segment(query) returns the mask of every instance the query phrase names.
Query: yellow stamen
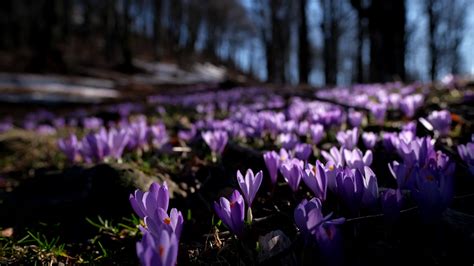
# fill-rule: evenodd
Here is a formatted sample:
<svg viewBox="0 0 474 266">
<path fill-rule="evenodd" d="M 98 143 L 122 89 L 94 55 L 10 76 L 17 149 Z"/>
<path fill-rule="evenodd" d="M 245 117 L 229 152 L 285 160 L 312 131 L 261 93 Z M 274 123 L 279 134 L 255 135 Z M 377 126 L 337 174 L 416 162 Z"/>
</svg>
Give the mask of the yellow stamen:
<svg viewBox="0 0 474 266">
<path fill-rule="evenodd" d="M 169 225 L 171 222 L 170 218 L 166 217 L 163 221 L 165 224 Z"/>
</svg>

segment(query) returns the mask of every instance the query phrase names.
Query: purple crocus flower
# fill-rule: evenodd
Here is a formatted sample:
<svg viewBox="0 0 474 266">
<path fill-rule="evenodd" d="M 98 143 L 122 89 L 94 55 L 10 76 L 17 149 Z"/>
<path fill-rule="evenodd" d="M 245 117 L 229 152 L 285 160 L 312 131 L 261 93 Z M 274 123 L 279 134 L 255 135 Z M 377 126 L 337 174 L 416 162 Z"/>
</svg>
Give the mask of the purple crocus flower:
<svg viewBox="0 0 474 266">
<path fill-rule="evenodd" d="M 146 216 L 144 219 L 146 225 L 148 229 L 156 238 L 160 236 L 162 230 L 167 230 L 171 233 L 175 234 L 179 241 L 181 235 L 183 224 L 183 218 L 182 213 L 175 208 L 172 208 L 169 216 L 165 210 L 159 207 L 155 211 L 152 216 Z"/>
<path fill-rule="evenodd" d="M 137 120 L 127 125 L 123 125 L 128 127 L 129 133 L 129 141 L 127 145 L 127 149 L 132 150 L 137 149 L 148 150 L 149 147 L 148 142 L 147 135 L 148 137 L 148 127 L 146 122 L 146 118 L 142 116 L 140 116 Z"/>
<path fill-rule="evenodd" d="M 169 203 L 169 193 L 168 188 L 165 181 L 161 186 L 156 182 L 152 183 L 148 192 L 143 192 L 137 189 L 132 196 L 132 193 L 129 198 L 132 207 L 137 215 L 141 218 L 145 218 L 145 216 L 153 217 L 157 209 L 161 208 L 165 211 L 167 211 Z"/>
<path fill-rule="evenodd" d="M 322 201 L 326 199 L 327 184 L 326 173 L 323 165 L 318 159 L 314 166 L 310 164 L 306 164 L 304 171 L 302 173 L 302 178 L 304 182 L 310 189 L 314 194 L 314 195 Z"/>
<path fill-rule="evenodd" d="M 418 204 L 422 218 L 426 222 L 436 221 L 442 213 L 449 205 L 453 197 L 454 188 L 453 187 L 453 176 L 447 176 L 440 172 L 434 169 L 424 168 L 416 172 L 416 188 L 412 190 L 413 197 Z"/>
<path fill-rule="evenodd" d="M 167 134 L 165 125 L 161 123 L 155 125 L 153 125 L 149 127 L 149 135 L 151 139 L 152 145 L 156 148 L 160 148 L 165 144 L 168 142 L 168 134 Z"/>
<path fill-rule="evenodd" d="M 228 141 L 228 136 L 227 132 L 221 130 L 218 130 L 214 131 L 210 131 L 204 132 L 202 133 L 202 137 L 208 146 L 210 147 L 211 151 L 217 154 L 222 154 Z"/>
<path fill-rule="evenodd" d="M 166 230 L 161 230 L 159 236 L 155 237 L 152 233 L 145 231 L 144 235 L 141 241 L 136 244 L 136 248 L 137 254 L 140 260 L 141 265 L 146 266 L 172 266 L 176 265 L 176 263 L 179 245 L 178 239 L 176 235 Z"/>
<path fill-rule="evenodd" d="M 387 190 L 383 192 L 381 198 L 381 202 L 382 210 L 384 215 L 387 219 L 388 220 L 392 222 L 398 220 L 400 215 L 400 211 L 402 206 L 402 195 L 400 190 L 398 189 L 387 189 Z"/>
<path fill-rule="evenodd" d="M 382 124 L 384 121 L 386 113 L 386 106 L 383 105 L 385 104 L 378 104 L 374 103 L 369 105 L 369 110 L 370 108 L 371 113 L 375 119 L 375 120 L 378 124 Z"/>
<path fill-rule="evenodd" d="M 402 131 L 406 132 L 407 131 L 412 133 L 414 137 L 416 135 L 417 125 L 416 121 L 412 121 L 410 122 L 409 122 L 402 126 Z"/>
<path fill-rule="evenodd" d="M 244 226 L 245 203 L 242 195 L 237 191 L 239 190 L 235 190 L 231 195 L 230 200 L 224 197 L 220 197 L 219 203 L 214 202 L 214 208 L 216 213 L 223 222 L 235 235 L 240 236 L 242 235 Z"/>
<path fill-rule="evenodd" d="M 84 128 L 93 130 L 98 129 L 103 125 L 103 120 L 99 118 L 95 117 L 85 117 L 87 118 L 83 118 L 82 123 L 84 127 Z"/>
<path fill-rule="evenodd" d="M 468 143 L 465 145 L 458 145 L 457 148 L 458 153 L 461 158 L 467 165 L 472 176 L 473 174 L 474 176 L 474 134 L 473 137 L 473 141 Z"/>
<path fill-rule="evenodd" d="M 327 186 L 331 191 L 336 192 L 336 187 L 337 189 L 336 182 L 336 177 L 339 172 L 343 171 L 344 167 L 340 165 L 334 164 L 334 162 L 328 161 L 325 166 L 325 173 L 327 181 Z"/>
<path fill-rule="evenodd" d="M 299 160 L 307 161 L 312 152 L 312 147 L 310 144 L 304 143 L 298 143 L 294 149 L 294 153 L 296 158 L 301 159 Z"/>
<path fill-rule="evenodd" d="M 434 111 L 428 116 L 428 120 L 432 125 L 435 130 L 442 136 L 447 136 L 451 128 L 451 124 L 452 120 L 450 112 L 446 110 L 442 110 L 440 111 Z"/>
<path fill-rule="evenodd" d="M 337 174 L 336 179 L 336 192 L 346 205 L 353 214 L 356 214 L 359 210 L 364 192 L 364 182 L 363 177 L 360 171 L 356 169 L 349 169 L 347 168 Z"/>
<path fill-rule="evenodd" d="M 321 150 L 321 154 L 329 164 L 330 161 L 331 165 L 338 166 L 344 166 L 344 159 L 343 152 L 343 148 L 337 149 L 339 148 L 332 146 L 329 152 L 329 153 L 323 150 L 322 152 Z"/>
<path fill-rule="evenodd" d="M 38 134 L 43 135 L 52 135 L 56 133 L 56 129 L 53 127 L 49 125 L 45 124 L 40 124 L 42 125 L 38 125 L 38 126 L 35 130 Z"/>
<path fill-rule="evenodd" d="M 277 180 L 278 170 L 280 166 L 280 158 L 279 154 L 274 151 L 270 151 L 265 153 L 263 155 L 266 166 L 269 173 L 270 179 L 272 184 L 275 184 Z"/>
<path fill-rule="evenodd" d="M 420 94 L 416 94 L 412 95 L 409 95 L 400 100 L 400 108 L 405 115 L 409 118 L 411 118 L 415 115 L 415 111 L 423 104 L 423 96 Z"/>
<path fill-rule="evenodd" d="M 398 146 L 398 137 L 396 133 L 390 132 L 384 132 L 382 136 L 382 142 L 385 149 L 386 150 L 389 152 L 391 152 L 395 150 Z"/>
<path fill-rule="evenodd" d="M 351 168 L 360 169 L 358 170 L 363 171 L 365 165 L 366 166 L 370 166 L 372 163 L 373 157 L 372 150 L 367 150 L 364 155 L 361 150 L 357 148 L 356 148 L 351 151 L 352 150 L 344 149 L 343 152 L 344 160 L 347 166 Z"/>
<path fill-rule="evenodd" d="M 72 134 L 67 138 L 58 140 L 58 146 L 60 150 L 64 153 L 70 162 L 75 162 L 78 160 L 80 148 L 80 144 L 77 139 L 76 135 Z"/>
<path fill-rule="evenodd" d="M 356 110 L 351 109 L 350 111 L 349 109 L 348 118 L 349 122 L 353 127 L 357 127 L 361 125 L 363 117 L 363 114 L 360 112 L 354 111 Z"/>
<path fill-rule="evenodd" d="M 398 161 L 394 161 L 393 163 L 388 165 L 390 171 L 392 175 L 396 180 L 398 185 L 398 188 L 402 189 L 407 188 L 413 188 L 414 186 L 415 180 L 414 173 L 415 173 L 412 168 L 413 167 L 409 167 L 402 163 L 401 165 Z"/>
<path fill-rule="evenodd" d="M 188 142 L 192 140 L 196 135 L 197 131 L 195 126 L 193 124 L 189 130 L 180 130 L 178 133 L 178 138 Z"/>
<path fill-rule="evenodd" d="M 373 149 L 377 141 L 377 136 L 375 133 L 371 132 L 364 132 L 362 135 L 362 139 L 364 144 L 367 149 Z"/>
<path fill-rule="evenodd" d="M 345 148 L 350 150 L 354 149 L 357 145 L 358 139 L 359 137 L 358 132 L 358 128 L 353 128 L 355 129 L 344 131 L 339 131 L 336 136 L 337 139 L 340 145 Z"/>
<path fill-rule="evenodd" d="M 0 122 L 0 133 L 6 132 L 7 131 L 13 128 L 13 124 L 12 123 L 9 119 L 5 119 L 5 120 Z"/>
<path fill-rule="evenodd" d="M 314 198 L 309 201 L 305 199 L 298 205 L 294 212 L 294 216 L 295 222 L 298 228 L 302 233 L 307 243 L 315 242 L 321 250 L 321 254 L 326 254 L 328 258 L 339 258 L 340 245 L 340 237 L 336 226 L 344 223 L 345 218 L 331 219 L 332 213 L 324 217 L 322 213 L 322 206 L 321 202 L 318 198 Z"/>
<path fill-rule="evenodd" d="M 94 161 L 103 161 L 105 157 L 109 154 L 108 137 L 107 133 L 105 128 L 101 128 L 98 133 L 90 133 L 82 140 L 81 151 L 83 158 L 89 162 Z"/>
<path fill-rule="evenodd" d="M 363 194 L 362 201 L 362 205 L 365 207 L 369 208 L 373 207 L 376 203 L 378 199 L 379 194 L 378 189 L 378 183 L 375 174 L 370 167 L 366 166 L 365 166 L 361 172 L 363 175 L 364 192 Z"/>
<path fill-rule="evenodd" d="M 309 130 L 309 122 L 307 121 L 303 121 L 299 123 L 297 131 L 300 136 L 305 136 Z"/>
<path fill-rule="evenodd" d="M 280 167 L 280 171 L 282 174 L 285 180 L 289 185 L 295 193 L 298 189 L 302 174 L 304 162 L 295 158 L 291 158 L 293 159 L 286 160 L 282 163 Z"/>
<path fill-rule="evenodd" d="M 291 133 L 283 133 L 278 136 L 278 141 L 282 146 L 285 149 L 293 149 L 296 145 L 298 142 L 298 138 L 295 134 Z"/>
<path fill-rule="evenodd" d="M 128 142 L 129 138 L 129 134 L 128 130 L 124 129 L 120 129 L 118 132 L 115 128 L 113 128 L 109 130 L 108 135 L 108 143 L 109 155 L 114 158 L 118 160 L 122 157 L 123 152 Z"/>
<path fill-rule="evenodd" d="M 259 171 L 255 176 L 251 169 L 248 169 L 245 175 L 245 179 L 242 175 L 240 171 L 237 172 L 237 178 L 239 186 L 243 194 L 243 196 L 249 208 L 250 208 L 258 190 L 262 182 L 263 176 L 263 175 L 262 171 Z"/>
<path fill-rule="evenodd" d="M 316 145 L 317 144 L 321 141 L 324 135 L 324 129 L 323 125 L 319 124 L 312 124 L 309 129 L 312 142 Z"/>
</svg>

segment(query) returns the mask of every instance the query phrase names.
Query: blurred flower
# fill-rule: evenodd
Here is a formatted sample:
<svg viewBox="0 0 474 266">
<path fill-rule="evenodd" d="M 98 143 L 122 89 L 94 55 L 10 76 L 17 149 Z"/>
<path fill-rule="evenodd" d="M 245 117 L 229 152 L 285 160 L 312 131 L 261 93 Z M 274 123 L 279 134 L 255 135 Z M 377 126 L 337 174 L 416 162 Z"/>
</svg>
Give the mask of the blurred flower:
<svg viewBox="0 0 474 266">
<path fill-rule="evenodd" d="M 358 132 L 358 128 L 351 129 L 353 130 L 339 131 L 336 136 L 336 137 L 340 145 L 345 148 L 351 150 L 356 147 L 358 140 L 359 137 Z"/>
<path fill-rule="evenodd" d="M 304 162 L 294 158 L 293 158 L 288 160 L 283 161 L 280 167 L 280 171 L 282 174 L 285 180 L 289 185 L 295 193 L 298 189 L 302 174 Z"/>
<path fill-rule="evenodd" d="M 178 131 L 178 138 L 182 139 L 183 140 L 188 142 L 192 140 L 196 135 L 197 131 L 195 126 L 193 124 L 189 130 L 182 130 Z"/>
<path fill-rule="evenodd" d="M 350 109 L 348 113 L 348 118 L 349 122 L 353 127 L 357 127 L 361 125 L 363 117 L 363 113 L 355 111 L 356 110 Z"/>
<path fill-rule="evenodd" d="M 95 161 L 98 162 L 103 161 L 104 159 L 109 153 L 108 136 L 106 131 L 103 127 L 96 133 L 89 133 L 86 137 L 82 139 L 81 148 L 81 154 L 84 159 L 89 162 Z"/>
<path fill-rule="evenodd" d="M 324 127 L 320 124 L 312 124 L 309 129 L 310 131 L 311 139 L 314 145 L 318 144 L 320 142 L 324 135 Z"/>
<path fill-rule="evenodd" d="M 219 203 L 214 202 L 214 208 L 216 213 L 223 222 L 235 235 L 240 236 L 242 235 L 244 227 L 244 221 L 245 205 L 244 200 L 242 196 L 237 190 L 233 190 L 235 191 L 231 194 L 230 201 L 227 198 L 223 197 L 220 198 Z"/>
<path fill-rule="evenodd" d="M 304 143 L 298 143 L 294 149 L 295 157 L 299 159 L 304 161 L 308 160 L 308 159 L 312 153 L 312 147 L 310 144 Z"/>
<path fill-rule="evenodd" d="M 434 111 L 428 116 L 428 120 L 436 131 L 438 131 L 441 136 L 447 136 L 451 128 L 451 123 L 452 121 L 450 112 L 446 110 L 442 110 L 440 111 Z"/>
<path fill-rule="evenodd" d="M 362 135 L 362 139 L 364 144 L 367 149 L 373 149 L 377 141 L 377 136 L 375 133 L 371 132 L 364 132 Z"/>
<path fill-rule="evenodd" d="M 412 133 L 414 137 L 416 135 L 417 125 L 416 121 L 412 121 L 407 123 L 402 126 L 402 131 L 408 131 Z"/>
<path fill-rule="evenodd" d="M 302 178 L 304 182 L 310 189 L 314 193 L 315 197 L 319 198 L 323 202 L 326 198 L 327 182 L 324 166 L 318 159 L 314 166 L 310 164 L 306 164 L 304 171 L 302 173 Z"/>
<path fill-rule="evenodd" d="M 46 124 L 42 124 L 37 126 L 36 131 L 38 134 L 45 135 L 51 135 L 56 133 L 56 129 L 55 128 L 51 126 Z"/>
<path fill-rule="evenodd" d="M 109 130 L 108 135 L 108 147 L 109 155 L 117 160 L 121 158 L 124 150 L 128 142 L 129 138 L 129 133 L 126 129 L 121 129 L 118 131 L 114 128 L 113 128 Z"/>
<path fill-rule="evenodd" d="M 250 208 L 258 190 L 262 182 L 263 175 L 262 171 L 259 171 L 255 176 L 251 169 L 248 169 L 245 175 L 245 179 L 242 175 L 240 171 L 237 171 L 237 178 L 239 186 L 243 194 L 245 200 L 249 208 Z"/>
<path fill-rule="evenodd" d="M 148 141 L 147 136 L 148 138 L 148 126 L 146 122 L 146 118 L 142 116 L 141 116 L 137 118 L 137 120 L 127 125 L 124 125 L 124 127 L 127 127 L 129 132 L 129 140 L 127 144 L 127 148 L 130 150 L 139 149 L 146 150 L 149 148 Z"/>
<path fill-rule="evenodd" d="M 298 142 L 298 138 L 295 134 L 291 133 L 283 133 L 278 136 L 278 141 L 282 146 L 285 149 L 293 149 Z"/>
<path fill-rule="evenodd" d="M 165 125 L 162 123 L 158 123 L 158 124 L 150 126 L 149 129 L 149 133 L 151 140 L 152 145 L 156 148 L 160 148 L 165 144 L 168 142 L 168 134 L 167 134 Z"/>
<path fill-rule="evenodd" d="M 73 134 L 72 134 L 67 138 L 58 140 L 58 146 L 60 150 L 64 153 L 70 162 L 75 162 L 77 161 L 79 156 L 80 144 L 77 139 L 77 137 Z"/>
<path fill-rule="evenodd" d="M 204 132 L 202 133 L 202 137 L 206 143 L 210 148 L 212 152 L 214 152 L 218 154 L 222 154 L 228 141 L 228 136 L 227 132 L 219 130 L 215 130 L 217 131 L 210 131 Z"/>
<path fill-rule="evenodd" d="M 95 117 L 85 117 L 84 119 L 83 117 L 82 123 L 84 127 L 84 128 L 93 130 L 98 129 L 102 126 L 103 126 L 103 120 L 99 118 Z"/>
<path fill-rule="evenodd" d="M 405 115 L 406 117 L 411 118 L 414 116 L 417 109 L 422 106 L 424 100 L 422 95 L 420 94 L 413 94 L 402 98 L 400 102 L 400 108 Z"/>
<path fill-rule="evenodd" d="M 375 120 L 378 124 L 382 124 L 384 121 L 386 113 L 386 106 L 384 106 L 384 104 L 381 104 L 373 103 L 368 106 Z"/>
<path fill-rule="evenodd" d="M 165 182 L 161 185 L 160 185 L 156 182 L 152 183 L 148 192 L 143 192 L 137 189 L 134 193 L 130 195 L 129 200 L 133 209 L 137 215 L 141 218 L 145 218 L 145 216 L 153 217 L 157 209 L 160 208 L 167 212 L 169 201 L 169 193 L 168 188 Z"/>
</svg>

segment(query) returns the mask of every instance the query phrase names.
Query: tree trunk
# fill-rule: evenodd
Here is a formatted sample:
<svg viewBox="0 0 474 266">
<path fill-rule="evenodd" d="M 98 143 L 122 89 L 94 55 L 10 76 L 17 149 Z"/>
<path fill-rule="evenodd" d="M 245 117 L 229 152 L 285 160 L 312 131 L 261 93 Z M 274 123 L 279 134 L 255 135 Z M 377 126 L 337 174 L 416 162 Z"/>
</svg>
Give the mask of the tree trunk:
<svg viewBox="0 0 474 266">
<path fill-rule="evenodd" d="M 429 68 L 430 76 L 431 80 L 435 80 L 437 75 L 437 67 L 439 55 L 436 43 L 435 31 L 436 29 L 436 24 L 438 20 L 436 13 L 435 15 L 434 4 L 435 0 L 428 0 L 426 5 L 428 17 L 428 39 L 430 58 L 430 63 Z"/>
<path fill-rule="evenodd" d="M 369 10 L 369 16 L 370 52 L 371 57 L 370 68 L 370 78 L 372 82 L 383 82 L 395 80 L 405 80 L 405 74 L 405 2 L 398 0 L 373 0 Z"/>
<path fill-rule="evenodd" d="M 132 59 L 131 38 L 130 34 L 131 28 L 131 18 L 130 14 L 131 4 L 131 0 L 124 0 L 123 5 L 123 9 L 124 13 L 123 18 L 123 31 L 122 50 L 123 70 L 129 72 L 127 71 L 132 71 L 133 67 Z"/>
<path fill-rule="evenodd" d="M 311 54 L 309 46 L 308 34 L 307 19 L 306 14 L 307 0 L 300 0 L 300 5 L 299 10 L 300 14 L 299 37 L 299 47 L 298 51 L 299 63 L 299 83 L 307 84 L 310 72 Z"/>
<path fill-rule="evenodd" d="M 154 49 L 155 59 L 159 60 L 161 58 L 162 54 L 162 41 L 161 43 L 162 35 L 161 37 L 162 29 L 162 25 L 161 21 L 162 13 L 162 4 L 161 0 L 154 0 L 154 24 L 153 43 Z"/>
<path fill-rule="evenodd" d="M 335 12 L 336 6 L 333 0 L 322 0 L 321 5 L 323 8 L 323 21 L 321 26 L 323 34 L 324 42 L 323 59 L 324 57 L 324 65 L 325 83 L 333 85 L 337 83 L 338 63 L 338 47 L 340 34 L 339 29 L 337 18 L 335 16 Z"/>
</svg>

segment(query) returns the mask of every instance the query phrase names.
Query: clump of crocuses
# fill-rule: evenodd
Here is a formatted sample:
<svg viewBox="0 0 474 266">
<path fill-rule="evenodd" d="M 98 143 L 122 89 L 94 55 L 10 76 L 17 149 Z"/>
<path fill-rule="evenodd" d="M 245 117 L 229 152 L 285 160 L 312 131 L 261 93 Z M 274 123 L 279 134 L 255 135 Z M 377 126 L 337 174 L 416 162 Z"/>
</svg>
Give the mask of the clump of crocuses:
<svg viewBox="0 0 474 266">
<path fill-rule="evenodd" d="M 169 192 L 165 182 L 162 186 L 153 182 L 148 192 L 143 192 L 137 189 L 134 194 L 130 195 L 130 202 L 132 207 L 137 215 L 144 220 L 145 227 L 140 228 L 144 235 L 141 241 L 137 243 L 136 248 L 137 254 L 142 265 L 167 265 L 172 266 L 176 264 L 179 242 L 183 225 L 183 217 L 180 211 L 173 208 L 168 216 L 167 212 L 169 203 Z"/>
</svg>

